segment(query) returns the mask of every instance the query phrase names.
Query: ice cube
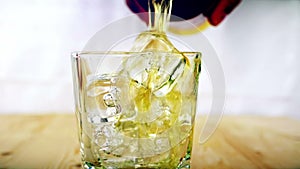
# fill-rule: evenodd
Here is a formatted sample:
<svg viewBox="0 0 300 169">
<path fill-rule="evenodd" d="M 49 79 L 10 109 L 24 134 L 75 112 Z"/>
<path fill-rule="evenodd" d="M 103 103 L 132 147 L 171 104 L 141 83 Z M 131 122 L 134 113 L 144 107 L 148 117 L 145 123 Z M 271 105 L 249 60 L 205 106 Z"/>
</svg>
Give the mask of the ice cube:
<svg viewBox="0 0 300 169">
<path fill-rule="evenodd" d="M 122 66 L 122 72 L 126 72 L 130 79 L 141 85 L 143 85 L 147 88 L 151 89 L 154 94 L 158 97 L 164 96 L 170 92 L 176 84 L 178 80 L 184 72 L 186 66 L 188 61 L 184 55 L 180 53 L 156 52 L 148 52 L 146 53 L 142 53 L 139 55 L 134 55 L 125 60 Z"/>
<path fill-rule="evenodd" d="M 159 137 L 155 139 L 155 151 L 156 149 L 157 153 L 160 153 L 168 151 L 170 149 L 170 145 L 169 138 L 165 137 Z"/>
<path fill-rule="evenodd" d="M 107 117 L 111 117 L 116 115 L 117 114 L 121 112 L 121 107 L 118 105 L 115 106 L 117 107 L 109 107 L 106 109 L 106 113 L 105 113 Z"/>
<path fill-rule="evenodd" d="M 105 124 L 98 126 L 95 130 L 95 131 L 93 135 L 94 136 L 93 139 L 95 143 L 99 146 L 99 150 L 105 152 L 106 154 L 110 154 L 113 151 L 123 143 L 123 136 L 120 134 L 114 129 L 112 124 Z"/>
<path fill-rule="evenodd" d="M 133 99 L 130 96 L 130 82 L 131 80 L 126 72 L 122 71 L 121 71 L 118 78 L 115 83 L 115 87 L 109 92 L 115 95 L 114 96 L 116 100 L 116 110 L 120 116 L 121 114 L 123 119 L 130 119 L 134 117 L 135 117 L 136 113 L 134 109 L 135 105 L 134 107 Z"/>
<path fill-rule="evenodd" d="M 87 91 L 87 95 L 91 97 L 97 97 L 97 96 L 105 94 L 110 89 L 106 86 L 95 86 L 91 88 Z"/>
<path fill-rule="evenodd" d="M 100 116 L 102 116 L 102 118 L 105 118 L 105 111 L 104 111 L 106 108 L 106 102 L 104 102 L 103 97 L 106 96 L 106 97 L 109 96 L 109 92 L 111 89 L 112 84 L 111 83 L 111 78 L 113 78 L 112 76 L 104 75 L 89 75 L 87 81 L 88 79 L 87 85 L 85 89 L 86 90 L 85 101 L 85 107 L 87 112 L 92 113 L 100 113 Z"/>
<path fill-rule="evenodd" d="M 109 77 L 106 75 L 89 75 L 87 78 L 87 88 L 86 86 L 87 91 L 87 95 L 91 97 L 95 97 L 101 95 L 102 95 L 108 92 L 110 88 L 111 84 L 111 77 Z"/>
<path fill-rule="evenodd" d="M 94 81 L 90 82 L 90 86 L 88 86 L 87 96 L 86 103 L 86 109 L 88 113 L 88 120 L 89 122 L 94 124 L 98 124 L 102 122 L 115 122 L 118 118 L 121 111 L 121 105 L 120 105 L 118 100 L 119 96 L 117 96 L 119 93 L 119 89 L 114 86 L 113 81 L 115 84 L 116 78 L 110 78 L 105 76 L 105 78 L 101 79 L 94 79 Z"/>
<path fill-rule="evenodd" d="M 112 124 L 108 125 L 103 125 L 103 128 L 102 126 L 101 130 L 106 139 L 107 144 L 110 146 L 117 146 L 123 142 L 123 136 L 115 130 Z"/>
<path fill-rule="evenodd" d="M 88 122 L 92 123 L 93 124 L 100 124 L 101 122 L 101 117 L 97 114 L 89 113 L 87 117 Z"/>
<path fill-rule="evenodd" d="M 100 112 L 101 117 L 106 119 L 110 117 L 113 117 L 116 113 L 117 112 L 115 107 L 111 107 L 107 108 L 107 109 Z"/>
<path fill-rule="evenodd" d="M 106 141 L 105 137 L 102 131 L 100 130 L 102 129 L 96 128 L 93 134 L 93 139 L 94 141 L 98 146 L 102 146 Z"/>
<path fill-rule="evenodd" d="M 115 131 L 113 127 L 114 126 L 110 126 L 112 125 L 110 124 L 106 125 L 103 125 L 101 129 L 102 132 L 104 136 L 108 138 L 113 137 L 114 133 L 115 135 Z"/>
<path fill-rule="evenodd" d="M 116 105 L 116 100 L 115 96 L 111 93 L 107 93 L 103 96 L 103 100 L 106 106 L 109 107 L 115 107 Z"/>
<path fill-rule="evenodd" d="M 100 150 L 104 151 L 106 154 L 110 154 L 114 152 L 113 151 L 117 150 L 116 153 L 116 154 L 121 153 L 121 150 L 118 151 L 117 149 L 121 146 L 122 142 L 122 139 L 106 139 L 106 141 L 100 148 Z"/>
</svg>

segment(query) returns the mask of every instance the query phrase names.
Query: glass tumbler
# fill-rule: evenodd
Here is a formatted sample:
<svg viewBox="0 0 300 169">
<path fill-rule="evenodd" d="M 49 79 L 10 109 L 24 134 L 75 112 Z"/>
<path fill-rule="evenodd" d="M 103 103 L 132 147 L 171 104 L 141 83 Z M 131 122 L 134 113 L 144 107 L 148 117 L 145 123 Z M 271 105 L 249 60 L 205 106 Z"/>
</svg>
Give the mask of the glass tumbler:
<svg viewBox="0 0 300 169">
<path fill-rule="evenodd" d="M 132 168 L 190 168 L 190 163 L 193 138 L 193 132 L 197 101 L 198 80 L 201 69 L 201 54 L 198 52 L 184 52 L 180 53 L 160 52 L 113 52 L 76 52 L 72 53 L 72 66 L 75 103 L 80 145 L 80 149 L 82 161 L 82 167 L 86 169 L 103 169 Z"/>
</svg>

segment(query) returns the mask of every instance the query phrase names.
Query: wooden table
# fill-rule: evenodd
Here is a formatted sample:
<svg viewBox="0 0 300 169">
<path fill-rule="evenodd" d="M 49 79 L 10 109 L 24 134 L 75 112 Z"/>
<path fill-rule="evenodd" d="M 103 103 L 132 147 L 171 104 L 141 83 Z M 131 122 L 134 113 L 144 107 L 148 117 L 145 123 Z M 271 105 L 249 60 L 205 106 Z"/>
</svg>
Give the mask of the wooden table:
<svg viewBox="0 0 300 169">
<path fill-rule="evenodd" d="M 219 127 L 209 140 L 203 144 L 198 144 L 199 132 L 195 132 L 196 134 L 193 154 L 192 165 L 192 169 L 239 169 L 243 168 L 248 169 L 274 168 L 283 169 L 300 169 L 300 121 L 283 117 L 262 117 L 240 116 L 225 116 L 220 123 Z M 79 146 L 77 137 L 75 117 L 71 114 L 48 114 L 46 115 L 0 115 L 0 168 L 19 169 L 76 169 L 80 168 L 80 159 Z M 203 120 L 199 119 L 195 131 L 199 131 Z"/>
</svg>

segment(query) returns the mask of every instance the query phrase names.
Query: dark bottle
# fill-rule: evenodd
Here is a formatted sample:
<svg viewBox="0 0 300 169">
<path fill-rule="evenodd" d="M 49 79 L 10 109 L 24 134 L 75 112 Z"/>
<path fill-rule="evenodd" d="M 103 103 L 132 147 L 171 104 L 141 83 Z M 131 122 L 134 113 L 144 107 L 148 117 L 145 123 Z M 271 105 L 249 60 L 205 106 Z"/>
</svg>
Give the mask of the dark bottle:
<svg viewBox="0 0 300 169">
<path fill-rule="evenodd" d="M 227 15 L 239 4 L 241 0 L 173 0 L 172 11 L 172 15 L 177 16 L 175 17 L 171 17 L 171 21 L 178 21 L 178 17 L 187 20 L 194 18 L 202 14 L 203 16 L 207 18 L 208 21 L 211 25 L 216 26 L 223 21 L 226 16 Z M 150 4 L 152 3 L 148 3 L 148 0 L 126 0 L 126 2 L 129 8 L 135 13 L 140 13 L 147 12 L 148 10 L 148 4 L 152 5 Z M 147 18 L 146 17 L 141 19 L 147 22 Z M 154 6 L 150 6 L 151 9 Z"/>
</svg>

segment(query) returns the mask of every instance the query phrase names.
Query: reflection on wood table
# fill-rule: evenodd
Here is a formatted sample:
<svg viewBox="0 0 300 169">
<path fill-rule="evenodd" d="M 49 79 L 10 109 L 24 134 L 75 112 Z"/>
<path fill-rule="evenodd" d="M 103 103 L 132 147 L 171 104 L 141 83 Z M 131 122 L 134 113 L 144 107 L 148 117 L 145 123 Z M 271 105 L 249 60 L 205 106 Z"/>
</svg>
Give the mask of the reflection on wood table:
<svg viewBox="0 0 300 169">
<path fill-rule="evenodd" d="M 202 118 L 198 119 L 195 132 L 192 165 L 193 169 L 235 169 L 246 168 L 244 169 L 281 168 L 292 169 L 300 168 L 300 121 L 282 117 L 275 117 L 225 116 L 222 120 L 218 128 L 210 138 L 210 139 L 203 144 L 198 144 L 199 133 L 203 120 Z M 79 145 L 77 137 L 75 116 L 71 114 L 50 114 L 48 115 L 0 115 L 0 168 L 15 169 L 73 169 L 80 168 L 80 160 Z"/>
</svg>

